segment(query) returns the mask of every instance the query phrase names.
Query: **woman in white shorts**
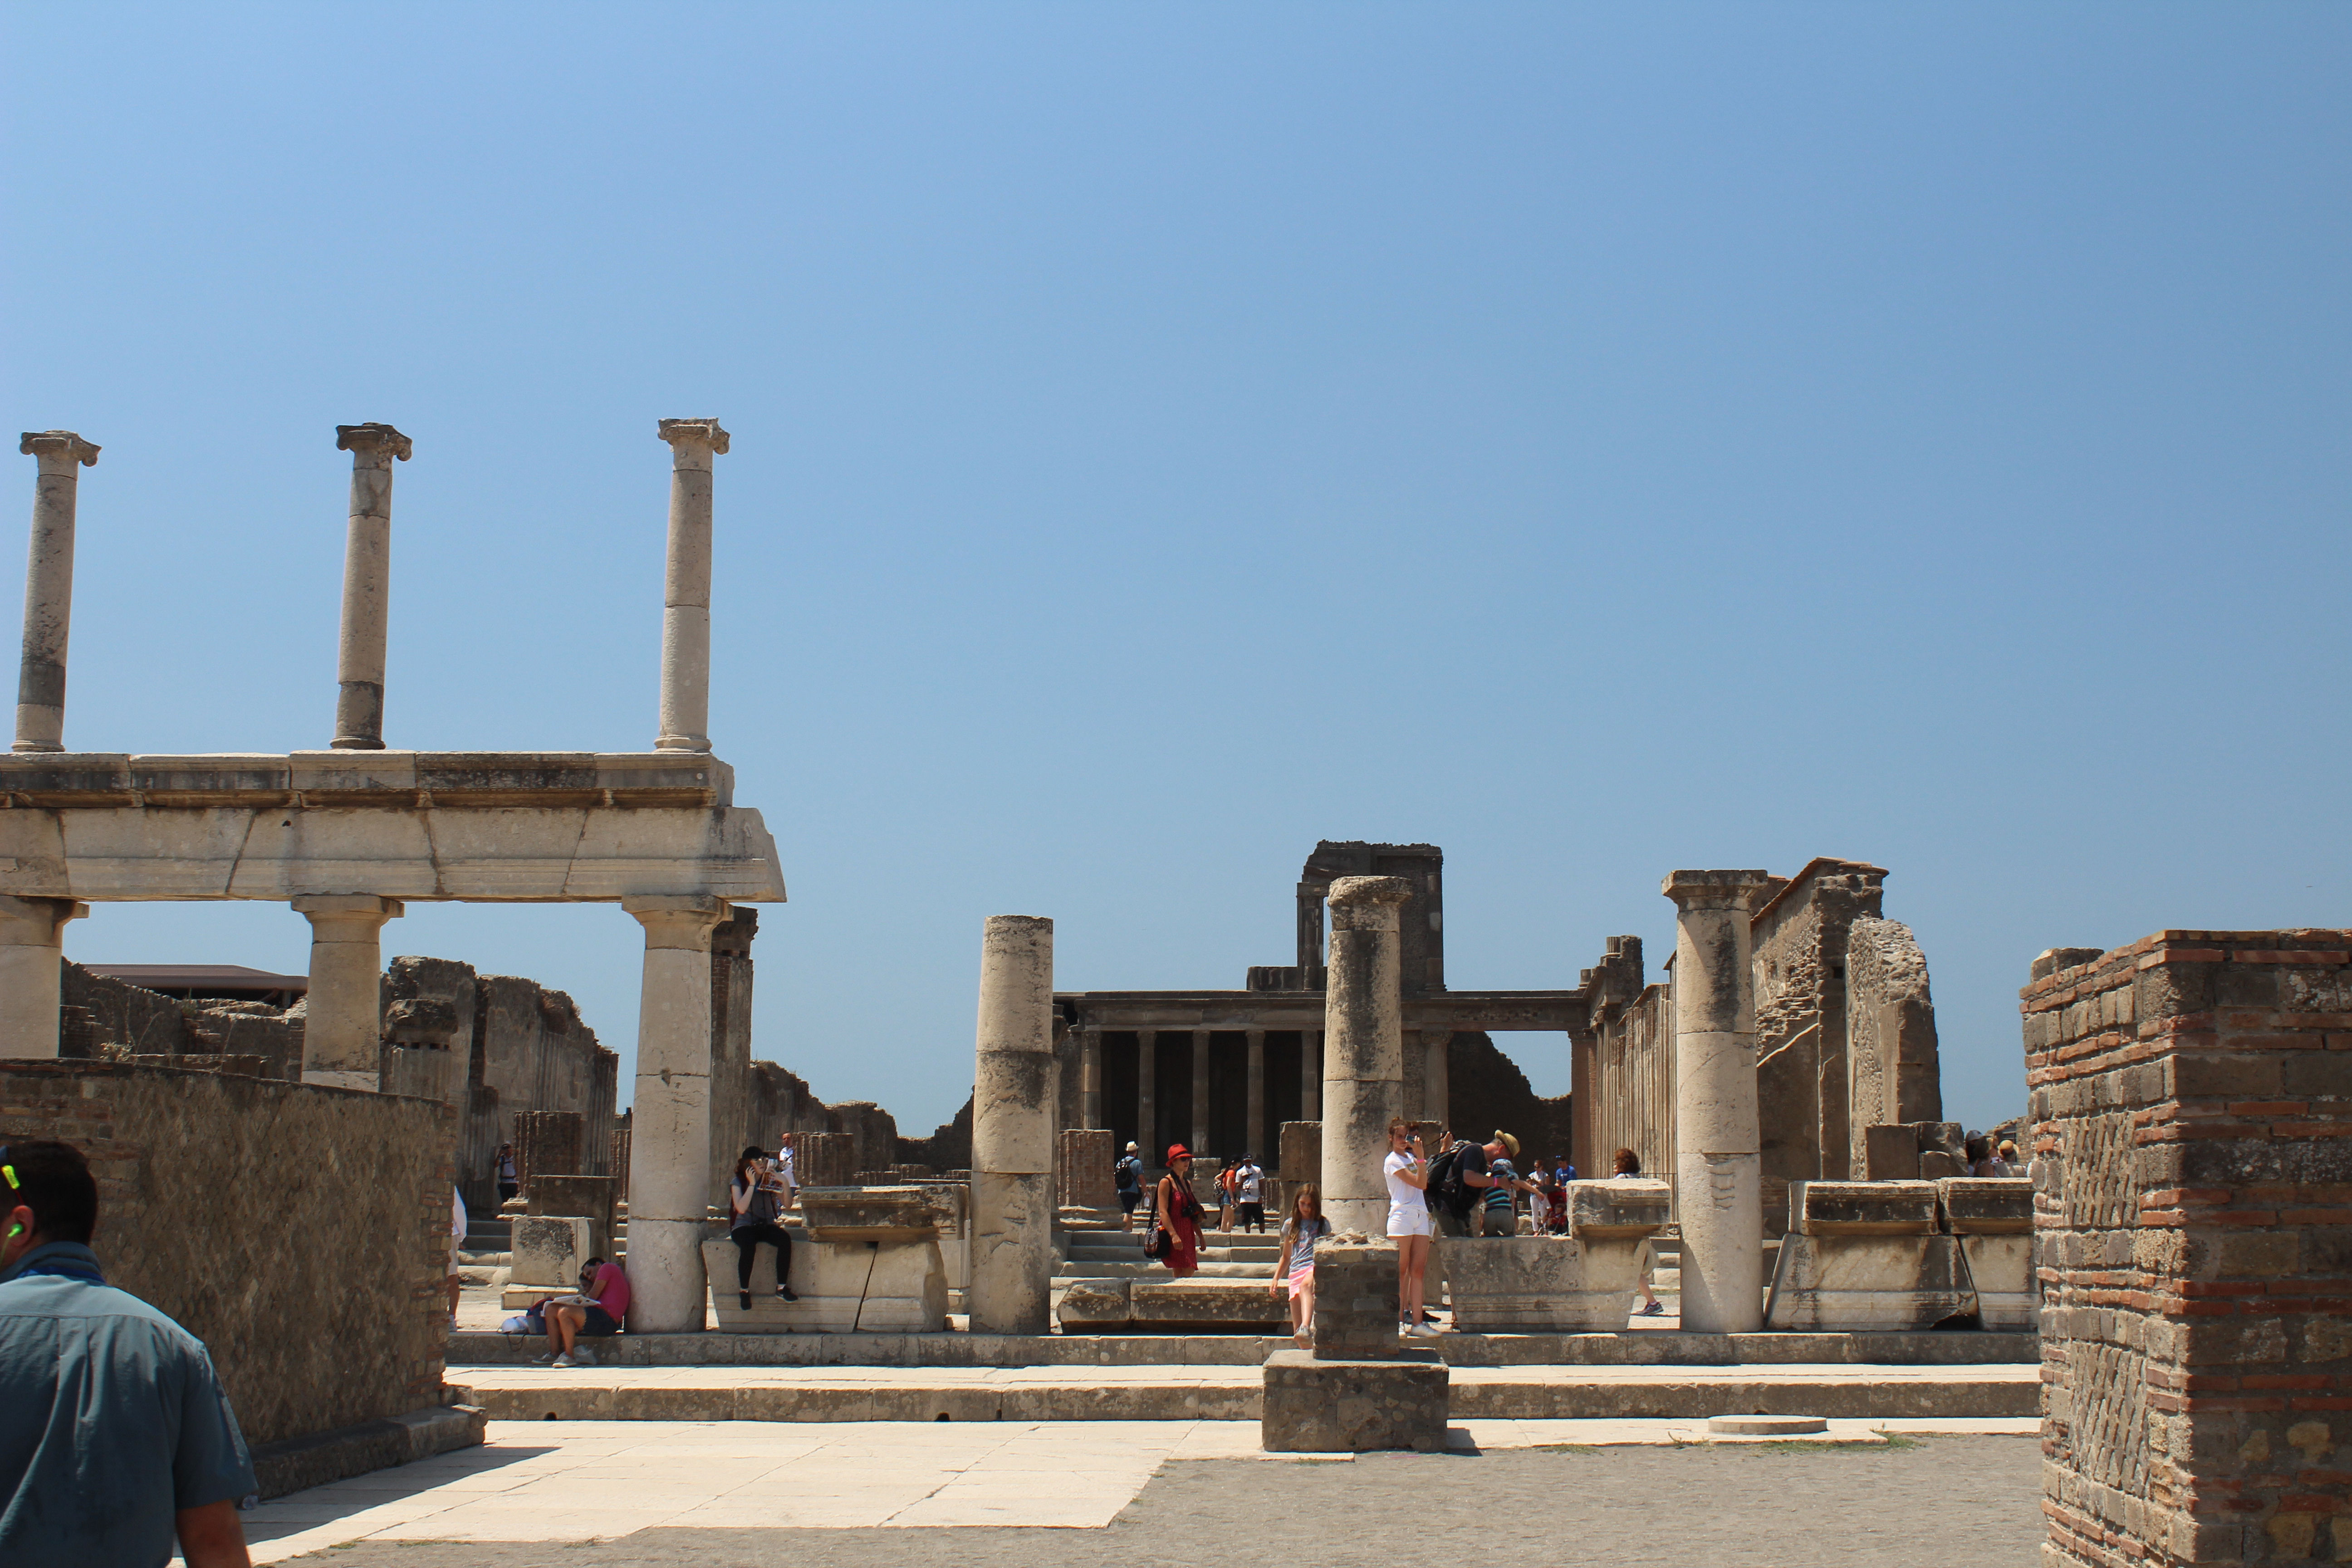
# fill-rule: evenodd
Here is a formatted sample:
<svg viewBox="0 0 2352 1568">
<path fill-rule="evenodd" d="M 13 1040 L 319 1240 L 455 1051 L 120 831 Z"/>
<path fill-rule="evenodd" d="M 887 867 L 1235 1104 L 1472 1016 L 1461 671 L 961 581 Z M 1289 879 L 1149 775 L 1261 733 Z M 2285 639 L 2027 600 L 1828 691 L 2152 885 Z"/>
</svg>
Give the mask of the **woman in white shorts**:
<svg viewBox="0 0 2352 1568">
<path fill-rule="evenodd" d="M 1401 1331 L 1409 1334 L 1436 1334 L 1436 1327 L 1422 1322 L 1424 1277 L 1430 1251 L 1432 1226 L 1426 1195 L 1428 1174 L 1419 1136 L 1402 1118 L 1394 1118 L 1388 1126 L 1391 1149 L 1382 1164 L 1390 1198 L 1387 1235 L 1396 1241 L 1398 1251 L 1398 1300 Z"/>
</svg>

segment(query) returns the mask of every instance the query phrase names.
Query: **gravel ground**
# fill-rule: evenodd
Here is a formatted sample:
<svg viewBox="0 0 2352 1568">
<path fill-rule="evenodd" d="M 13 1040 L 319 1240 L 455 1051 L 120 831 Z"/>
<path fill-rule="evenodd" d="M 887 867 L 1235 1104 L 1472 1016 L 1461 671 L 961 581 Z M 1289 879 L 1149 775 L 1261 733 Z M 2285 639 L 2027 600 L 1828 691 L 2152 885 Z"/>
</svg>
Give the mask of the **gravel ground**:
<svg viewBox="0 0 2352 1568">
<path fill-rule="evenodd" d="M 1292 1563 L 1320 1568 L 1394 1568 L 1402 1561 L 1705 1565 L 1715 1568 L 2032 1568 L 2042 1541 L 2039 1442 L 2024 1437 L 1938 1436 L 1875 1447 L 1763 1446 L 1516 1450 L 1483 1455 L 1374 1455 L 1339 1465 L 1210 1460 L 1167 1464 L 1108 1529 L 646 1530 L 619 1540 L 591 1543 L 445 1542 L 356 1543 L 294 1560 L 348 1568 L 626 1568 L 692 1564 L 706 1568 L 818 1563 L 833 1568 L 1197 1568 L 1205 1561 Z"/>
</svg>

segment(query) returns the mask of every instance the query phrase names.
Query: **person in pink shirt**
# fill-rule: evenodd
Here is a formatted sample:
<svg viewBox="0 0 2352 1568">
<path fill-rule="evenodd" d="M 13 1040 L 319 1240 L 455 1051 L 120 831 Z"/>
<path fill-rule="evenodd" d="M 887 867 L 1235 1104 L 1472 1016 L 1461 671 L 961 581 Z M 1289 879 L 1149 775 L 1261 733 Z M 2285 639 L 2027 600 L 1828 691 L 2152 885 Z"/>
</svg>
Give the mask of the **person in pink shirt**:
<svg viewBox="0 0 2352 1568">
<path fill-rule="evenodd" d="M 541 1363 L 565 1368 L 593 1363 L 593 1352 L 579 1342 L 583 1338 L 609 1337 L 620 1332 L 630 1301 L 630 1289 L 623 1268 L 600 1258 L 591 1258 L 581 1270 L 582 1294 L 546 1302 L 543 1310 L 551 1352 L 537 1359 Z"/>
</svg>

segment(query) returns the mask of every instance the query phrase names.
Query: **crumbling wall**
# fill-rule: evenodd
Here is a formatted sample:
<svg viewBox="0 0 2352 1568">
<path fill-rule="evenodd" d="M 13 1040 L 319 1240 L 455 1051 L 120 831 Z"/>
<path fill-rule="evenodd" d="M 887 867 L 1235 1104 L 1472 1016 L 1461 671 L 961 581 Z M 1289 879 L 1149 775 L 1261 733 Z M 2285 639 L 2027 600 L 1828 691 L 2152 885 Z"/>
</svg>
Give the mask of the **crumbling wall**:
<svg viewBox="0 0 2352 1568">
<path fill-rule="evenodd" d="M 940 1172 L 970 1171 L 971 1164 L 973 1100 L 970 1096 L 951 1121 L 939 1126 L 929 1137 L 919 1140 L 901 1138 L 897 1142 L 898 1163 L 923 1164 Z"/>
<path fill-rule="evenodd" d="M 2339 1457 L 2352 1436 L 2352 931 L 2164 931 L 2077 964 L 2042 955 L 2022 994 L 2042 1321 L 2046 1562 L 2102 1567 L 2352 1557 L 2352 1476 Z"/>
<path fill-rule="evenodd" d="M 1447 1047 L 1448 1116 L 1454 1134 L 1484 1142 L 1496 1130 L 1508 1131 L 1521 1142 L 1521 1174 L 1531 1174 L 1537 1158 L 1568 1158 L 1572 1132 L 1572 1096 L 1537 1097 L 1523 1070 L 1509 1059 L 1485 1032 L 1464 1031 L 1454 1034 Z M 1520 1037 L 1542 1041 L 1548 1037 Z"/>
<path fill-rule="evenodd" d="M 1849 1100 L 1852 1134 L 1848 1155 L 1853 1169 L 1863 1164 L 1862 1128 L 1873 1124 L 1941 1121 L 1940 1079 L 1936 1026 L 1926 960 L 1908 927 L 1895 921 L 1864 916 L 1853 920 L 1846 950 Z"/>
<path fill-rule="evenodd" d="M 61 1054 L 96 1058 L 110 1045 L 127 1054 L 165 1056 L 232 1055 L 264 1058 L 267 1076 L 299 1080 L 307 1005 L 300 1002 L 283 1011 L 257 1002 L 223 1000 L 183 1002 L 110 977 L 99 975 L 68 960 L 60 965 L 60 1009 L 71 1024 L 61 1031 Z"/>
<path fill-rule="evenodd" d="M 1786 882 L 1776 881 L 1751 918 L 1751 971 L 1755 989 L 1759 1101 L 1764 1209 L 1769 1235 L 1780 1235 L 1786 1226 L 1788 1183 L 1803 1180 L 1844 1180 L 1856 1169 L 1852 1153 L 1856 1139 L 1849 1099 L 1847 951 L 1853 921 L 1880 915 L 1885 871 L 1866 863 L 1818 857 Z"/>
<path fill-rule="evenodd" d="M 1612 937 L 1600 964 L 1584 972 L 1580 983 L 1587 994 L 1588 1017 L 1582 1033 L 1575 1037 L 1577 1072 L 1572 1087 L 1579 1118 L 1578 1163 L 1580 1176 L 1607 1177 L 1616 1149 L 1630 1148 L 1638 1155 L 1643 1173 L 1672 1184 L 1675 1166 L 1674 1041 L 1671 986 L 1645 984 L 1643 945 L 1638 936 Z"/>
<path fill-rule="evenodd" d="M 95 1247 L 110 1282 L 155 1305 L 206 1343 L 249 1444 L 269 1443 L 396 1415 L 441 1402 L 455 1111 L 433 1101 L 212 1072 L 67 1060 L 0 1060 L 0 1140 L 58 1138 L 89 1156 L 101 1191 Z"/>
<path fill-rule="evenodd" d="M 852 1101 L 831 1107 L 835 1130 L 850 1136 L 855 1171 L 863 1172 L 885 1170 L 901 1163 L 896 1123 L 890 1113 L 872 1102 Z"/>
</svg>

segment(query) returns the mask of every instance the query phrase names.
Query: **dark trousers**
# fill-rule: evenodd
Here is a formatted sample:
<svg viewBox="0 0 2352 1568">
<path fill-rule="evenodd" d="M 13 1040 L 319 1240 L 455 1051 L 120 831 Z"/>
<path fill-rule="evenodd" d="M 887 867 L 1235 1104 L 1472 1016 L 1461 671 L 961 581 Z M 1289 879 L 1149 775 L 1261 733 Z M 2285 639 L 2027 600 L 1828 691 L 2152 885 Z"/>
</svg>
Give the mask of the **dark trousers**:
<svg viewBox="0 0 2352 1568">
<path fill-rule="evenodd" d="M 1244 1201 L 1240 1205 L 1240 1219 L 1244 1227 L 1263 1234 L 1265 1230 L 1265 1211 L 1263 1203 Z"/>
<path fill-rule="evenodd" d="M 788 1233 L 772 1223 L 761 1223 L 734 1227 L 730 1236 L 739 1250 L 738 1268 L 739 1291 L 750 1289 L 757 1247 L 763 1242 L 774 1246 L 777 1251 L 776 1279 L 780 1287 L 788 1283 L 792 1242 Z"/>
</svg>

